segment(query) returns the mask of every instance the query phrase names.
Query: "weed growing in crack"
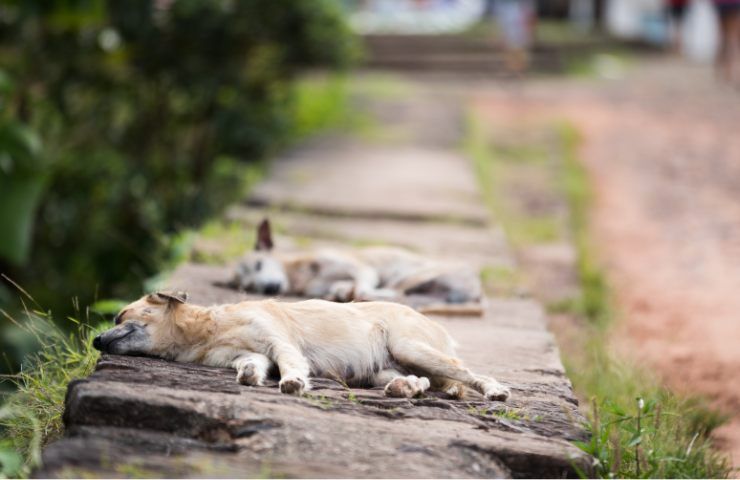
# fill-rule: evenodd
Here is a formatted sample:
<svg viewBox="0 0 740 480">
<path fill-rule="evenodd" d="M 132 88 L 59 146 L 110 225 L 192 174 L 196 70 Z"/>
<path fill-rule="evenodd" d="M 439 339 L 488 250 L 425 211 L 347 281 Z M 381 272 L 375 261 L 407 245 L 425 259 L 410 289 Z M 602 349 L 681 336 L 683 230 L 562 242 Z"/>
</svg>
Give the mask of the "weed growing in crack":
<svg viewBox="0 0 740 480">
<path fill-rule="evenodd" d="M 520 409 L 507 407 L 493 409 L 486 407 L 481 407 L 469 406 L 467 412 L 471 415 L 479 416 L 489 418 L 497 418 L 515 421 L 531 421 L 530 417 Z"/>
<path fill-rule="evenodd" d="M 301 396 L 310 402 L 311 404 L 324 410 L 332 408 L 334 405 L 333 401 L 324 395 L 314 395 L 309 393 L 305 393 Z"/>
</svg>

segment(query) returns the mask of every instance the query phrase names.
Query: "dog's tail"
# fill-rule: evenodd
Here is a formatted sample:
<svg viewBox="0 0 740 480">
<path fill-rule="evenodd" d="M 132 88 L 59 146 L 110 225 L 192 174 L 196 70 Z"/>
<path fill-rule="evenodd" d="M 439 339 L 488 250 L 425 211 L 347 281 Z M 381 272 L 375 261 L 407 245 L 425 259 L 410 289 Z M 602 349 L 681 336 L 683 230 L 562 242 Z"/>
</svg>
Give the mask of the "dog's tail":
<svg viewBox="0 0 740 480">
<path fill-rule="evenodd" d="M 423 314 L 428 315 L 453 316 L 474 316 L 478 317 L 483 316 L 485 310 L 483 304 L 479 303 L 453 304 L 440 303 L 436 304 L 430 304 L 417 307 L 417 311 Z"/>
</svg>

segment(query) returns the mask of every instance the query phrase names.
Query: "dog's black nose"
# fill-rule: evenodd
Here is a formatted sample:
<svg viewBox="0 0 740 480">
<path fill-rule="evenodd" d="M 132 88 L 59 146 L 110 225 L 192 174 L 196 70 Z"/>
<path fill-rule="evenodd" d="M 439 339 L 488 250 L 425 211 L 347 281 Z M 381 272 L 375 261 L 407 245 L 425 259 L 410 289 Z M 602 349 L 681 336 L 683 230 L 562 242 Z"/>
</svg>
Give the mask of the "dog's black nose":
<svg viewBox="0 0 740 480">
<path fill-rule="evenodd" d="M 94 348 L 100 351 L 103 351 L 101 336 L 99 335 L 95 337 L 92 344 Z"/>
<path fill-rule="evenodd" d="M 269 295 L 274 295 L 280 292 L 280 284 L 278 283 L 269 283 L 264 286 L 264 294 Z"/>
</svg>

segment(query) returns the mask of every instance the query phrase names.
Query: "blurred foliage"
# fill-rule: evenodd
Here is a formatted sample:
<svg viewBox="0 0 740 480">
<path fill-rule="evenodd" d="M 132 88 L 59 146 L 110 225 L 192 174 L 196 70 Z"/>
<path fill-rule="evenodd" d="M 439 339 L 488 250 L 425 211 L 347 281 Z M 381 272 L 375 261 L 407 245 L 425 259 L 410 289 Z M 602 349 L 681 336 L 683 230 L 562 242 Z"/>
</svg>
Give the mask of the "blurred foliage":
<svg viewBox="0 0 740 480">
<path fill-rule="evenodd" d="M 357 121 L 357 115 L 348 109 L 347 100 L 349 93 L 346 78 L 338 75 L 330 76 L 308 76 L 296 85 L 294 92 L 294 133 L 297 138 L 303 138 L 317 131 L 324 130 L 340 126 L 346 129 Z"/>
<path fill-rule="evenodd" d="M 0 121 L 0 190 L 2 197 L 0 204 L 0 224 L 5 225 L 3 239 L 0 243 L 0 256 L 16 264 L 21 264 L 27 261 L 29 254 L 33 213 L 40 197 L 44 182 L 44 176 L 38 173 L 42 171 L 39 164 L 41 156 L 41 142 L 37 134 L 25 124 L 13 118 L 9 113 L 6 102 L 15 89 L 13 83 L 5 72 L 0 71 Z"/>
<path fill-rule="evenodd" d="M 37 301 L 60 314 L 71 313 L 70 297 L 86 305 L 98 298 L 125 297 L 141 289 L 142 282 L 157 272 L 176 239 L 174 232 L 197 225 L 226 204 L 239 198 L 259 161 L 293 134 L 305 135 L 305 119 L 294 119 L 295 72 L 313 66 L 343 67 L 351 61 L 355 47 L 336 2 L 329 0 L 252 0 L 245 2 L 222 0 L 9 0 L 0 4 L 0 224 L 0 270 L 32 292 Z"/>
</svg>

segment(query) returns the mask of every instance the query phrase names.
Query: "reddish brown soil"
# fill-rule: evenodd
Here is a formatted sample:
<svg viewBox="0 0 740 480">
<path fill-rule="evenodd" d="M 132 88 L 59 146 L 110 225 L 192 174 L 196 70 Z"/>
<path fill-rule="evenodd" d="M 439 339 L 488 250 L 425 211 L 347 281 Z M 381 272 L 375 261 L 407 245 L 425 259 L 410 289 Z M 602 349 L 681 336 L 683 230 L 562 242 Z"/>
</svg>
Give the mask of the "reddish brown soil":
<svg viewBox="0 0 740 480">
<path fill-rule="evenodd" d="M 587 163 L 598 195 L 593 214 L 593 230 L 624 318 L 618 325 L 616 343 L 620 349 L 655 366 L 671 386 L 682 391 L 706 395 L 720 409 L 733 416 L 732 422 L 717 431 L 717 437 L 738 463 L 740 458 L 740 266 L 740 141 L 720 123 L 713 124 L 701 117 L 694 119 L 658 115 L 654 112 L 638 111 L 606 116 L 599 122 L 590 122 L 583 157 Z"/>
<path fill-rule="evenodd" d="M 732 454 L 736 466 L 740 463 L 740 95 L 732 89 L 716 85 L 709 70 L 672 61 L 662 61 L 638 66 L 622 82 L 541 82 L 526 86 L 515 95 L 496 92 L 488 98 L 491 108 L 526 115 L 536 114 L 569 119 L 584 133 L 581 156 L 589 172 L 596 195 L 592 221 L 593 236 L 615 293 L 622 314 L 615 335 L 615 345 L 624 353 L 655 368 L 673 389 L 707 396 L 716 406 L 733 418 L 716 432 L 719 444 Z"/>
</svg>

